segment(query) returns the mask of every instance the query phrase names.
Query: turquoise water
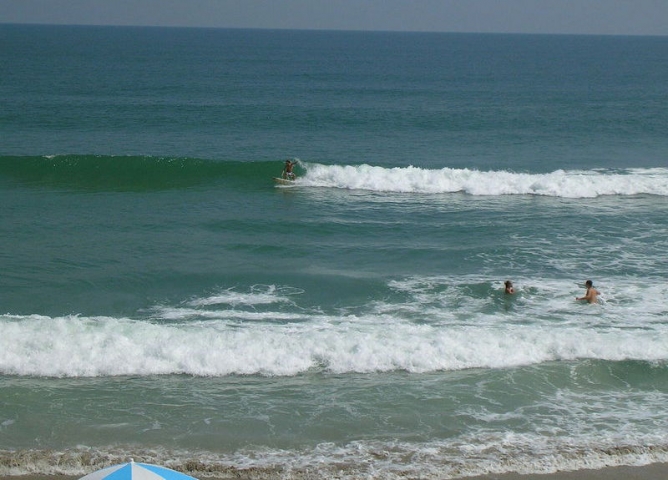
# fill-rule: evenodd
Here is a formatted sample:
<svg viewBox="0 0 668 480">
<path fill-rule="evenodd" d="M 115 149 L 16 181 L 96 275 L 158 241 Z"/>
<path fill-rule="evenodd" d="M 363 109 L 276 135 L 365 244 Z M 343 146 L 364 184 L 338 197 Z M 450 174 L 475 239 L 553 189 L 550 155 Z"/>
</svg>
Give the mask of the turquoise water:
<svg viewBox="0 0 668 480">
<path fill-rule="evenodd" d="M 78 475 L 130 458 L 186 470 L 199 477 L 245 470 L 288 478 L 447 478 L 493 472 L 540 472 L 667 461 L 668 258 L 668 75 L 667 38 L 417 34 L 24 26 L 0 25 L 0 83 L 0 243 L 0 474 L 51 473 Z M 286 158 L 297 159 L 298 181 L 286 187 L 273 184 Z M 576 303 L 590 277 L 602 294 L 598 306 Z M 510 298 L 502 294 L 504 280 L 512 279 L 518 292 Z"/>
</svg>

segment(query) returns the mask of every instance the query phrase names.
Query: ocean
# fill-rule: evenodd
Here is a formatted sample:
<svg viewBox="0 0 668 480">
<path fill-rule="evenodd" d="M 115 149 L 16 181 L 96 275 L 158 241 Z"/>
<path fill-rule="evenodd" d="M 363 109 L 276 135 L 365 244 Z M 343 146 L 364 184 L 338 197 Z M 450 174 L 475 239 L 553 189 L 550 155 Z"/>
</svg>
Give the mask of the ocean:
<svg viewBox="0 0 668 480">
<path fill-rule="evenodd" d="M 236 30 L 18 25 L 0 26 L 0 475 L 80 475 L 129 459 L 168 466 L 201 478 L 249 474 L 256 478 L 443 479 L 508 472 L 536 473 L 668 462 L 668 37 L 633 37 Z M 296 161 L 297 180 L 288 186 L 274 184 L 288 158 Z M 601 293 L 598 305 L 576 301 L 589 278 Z M 503 294 L 504 280 L 514 281 L 516 295 Z"/>
</svg>

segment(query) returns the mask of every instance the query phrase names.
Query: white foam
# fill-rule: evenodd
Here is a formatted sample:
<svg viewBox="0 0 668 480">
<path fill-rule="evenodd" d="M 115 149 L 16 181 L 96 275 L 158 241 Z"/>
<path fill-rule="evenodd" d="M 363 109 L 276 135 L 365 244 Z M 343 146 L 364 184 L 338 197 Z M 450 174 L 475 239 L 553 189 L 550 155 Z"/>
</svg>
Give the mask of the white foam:
<svg viewBox="0 0 668 480">
<path fill-rule="evenodd" d="M 188 302 L 189 305 L 196 307 L 211 305 L 226 304 L 237 306 L 238 305 L 261 305 L 285 302 L 289 302 L 289 296 L 303 293 L 302 290 L 283 287 L 279 288 L 274 285 L 255 285 L 251 287 L 249 292 L 240 292 L 233 288 L 228 288 L 223 291 L 204 298 L 196 298 Z"/>
<path fill-rule="evenodd" d="M 149 375 L 182 373 L 207 376 L 239 374 L 296 375 L 314 368 L 337 373 L 404 371 L 416 373 L 475 368 L 505 368 L 553 361 L 586 358 L 612 360 L 634 359 L 655 362 L 668 361 L 668 336 L 666 286 L 661 282 L 623 281 L 600 285 L 604 303 L 590 306 L 575 302 L 574 297 L 582 293 L 582 288 L 570 281 L 544 280 L 525 288 L 522 279 L 515 279 L 519 293 L 510 303 L 500 295 L 501 281 L 491 284 L 477 278 L 433 277 L 393 281 L 391 287 L 402 293 L 400 301 L 381 300 L 340 312 L 322 313 L 318 308 L 262 301 L 263 311 L 251 300 L 252 308 L 242 309 L 235 305 L 215 303 L 195 299 L 182 306 L 159 307 L 150 318 L 130 318 L 67 316 L 63 317 L 0 315 L 0 374 L 55 376 Z M 647 302 L 636 294 L 639 284 L 653 301 Z"/>
<path fill-rule="evenodd" d="M 422 193 L 432 194 L 462 192 L 473 195 L 535 195 L 574 198 L 591 198 L 606 195 L 634 195 L 645 194 L 668 196 L 668 168 L 609 170 L 558 171 L 542 174 L 445 168 L 439 169 L 428 169 L 411 166 L 391 168 L 366 165 L 328 165 L 304 163 L 306 174 L 297 181 L 301 185 L 363 190 L 383 192 Z"/>
<path fill-rule="evenodd" d="M 233 453 L 176 450 L 161 448 L 138 448 L 134 446 L 123 446 L 86 448 L 82 446 L 68 451 L 46 450 L 24 450 L 0 452 L 0 475 L 11 476 L 34 474 L 81 476 L 91 471 L 126 461 L 131 454 L 139 454 L 143 462 L 156 464 L 183 470 L 198 478 L 247 474 L 250 469 L 260 478 L 279 476 L 286 479 L 327 478 L 349 479 L 366 478 L 379 480 L 404 478 L 447 479 L 481 475 L 497 475 L 512 472 L 523 474 L 539 474 L 627 465 L 637 466 L 668 462 L 667 439 L 665 434 L 623 440 L 593 436 L 577 439 L 507 432 L 478 436 L 464 435 L 448 440 L 419 443 L 359 440 L 342 445 L 334 443 L 322 443 L 304 450 L 267 448 L 258 450 L 240 449 Z"/>
</svg>

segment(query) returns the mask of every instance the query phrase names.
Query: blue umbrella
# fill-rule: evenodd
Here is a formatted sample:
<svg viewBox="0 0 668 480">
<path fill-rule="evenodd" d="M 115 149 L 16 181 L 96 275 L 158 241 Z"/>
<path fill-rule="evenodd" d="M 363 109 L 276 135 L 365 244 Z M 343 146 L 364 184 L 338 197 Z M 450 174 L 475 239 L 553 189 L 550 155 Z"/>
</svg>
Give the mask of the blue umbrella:
<svg viewBox="0 0 668 480">
<path fill-rule="evenodd" d="M 155 465 L 142 463 L 136 463 L 132 460 L 128 463 L 120 464 L 108 467 L 94 472 L 80 478 L 80 480 L 198 480 L 193 477 L 176 471 L 171 469 Z"/>
</svg>

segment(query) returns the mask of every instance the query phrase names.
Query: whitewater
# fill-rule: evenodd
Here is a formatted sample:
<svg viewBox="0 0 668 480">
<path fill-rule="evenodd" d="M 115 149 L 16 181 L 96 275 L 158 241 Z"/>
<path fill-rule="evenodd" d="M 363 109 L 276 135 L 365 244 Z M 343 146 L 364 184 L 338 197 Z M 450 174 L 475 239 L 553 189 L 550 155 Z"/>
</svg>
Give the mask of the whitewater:
<svg viewBox="0 0 668 480">
<path fill-rule="evenodd" d="M 6 374 L 51 377 L 82 377 L 184 374 L 202 376 L 250 375 L 293 376 L 316 371 L 335 374 L 403 371 L 421 373 L 479 368 L 502 369 L 558 361 L 591 360 L 660 362 L 668 357 L 668 328 L 663 321 L 668 310 L 665 302 L 646 302 L 643 297 L 667 298 L 668 286 L 661 281 L 643 288 L 646 279 L 608 279 L 600 287 L 604 292 L 601 305 L 576 305 L 572 298 L 580 291 L 573 282 L 535 279 L 511 300 L 500 295 L 501 285 L 481 278 L 433 277 L 392 280 L 387 289 L 402 296 L 395 301 L 377 300 L 365 305 L 340 306 L 336 311 L 323 311 L 323 306 L 302 304 L 298 288 L 257 285 L 244 292 L 231 287 L 206 297 L 187 300 L 180 304 L 154 306 L 143 317 L 129 318 L 70 316 L 63 317 L 2 315 L 0 370 Z"/>
<path fill-rule="evenodd" d="M 383 192 L 416 193 L 454 193 L 461 192 L 472 195 L 534 195 L 570 198 L 593 198 L 606 195 L 638 195 L 643 194 L 668 196 L 668 168 L 597 169 L 593 170 L 558 170 L 544 174 L 445 168 L 435 170 L 411 166 L 390 168 L 367 165 L 323 165 L 306 163 L 304 167 L 307 175 L 299 179 L 298 185 L 353 189 Z"/>
</svg>

